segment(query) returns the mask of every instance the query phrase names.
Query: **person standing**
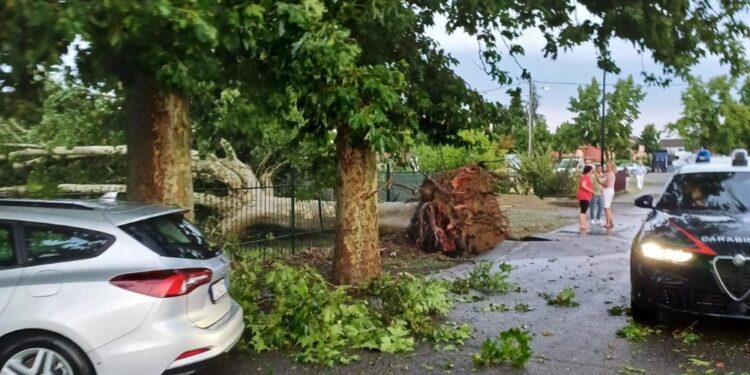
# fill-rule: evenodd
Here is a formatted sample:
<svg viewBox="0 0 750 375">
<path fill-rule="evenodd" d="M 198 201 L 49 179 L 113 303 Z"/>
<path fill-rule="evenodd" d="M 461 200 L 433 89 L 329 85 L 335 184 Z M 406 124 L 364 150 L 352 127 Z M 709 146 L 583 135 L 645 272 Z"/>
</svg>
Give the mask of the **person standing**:
<svg viewBox="0 0 750 375">
<path fill-rule="evenodd" d="M 644 181 L 646 173 L 645 167 L 642 164 L 638 163 L 634 171 L 635 177 L 636 175 L 636 181 L 637 187 L 640 191 L 641 190 L 643 189 Z"/>
<path fill-rule="evenodd" d="M 597 165 L 594 170 L 592 178 L 591 178 L 593 186 L 593 195 L 592 199 L 590 203 L 590 214 L 589 214 L 592 224 L 605 224 L 601 221 L 603 206 L 601 177 L 602 179 L 602 169 L 601 165 Z"/>
<path fill-rule="evenodd" d="M 602 182 L 602 199 L 603 197 L 605 216 L 606 222 L 604 226 L 606 228 L 614 228 L 612 205 L 614 199 L 616 174 L 615 173 L 616 167 L 614 163 L 610 161 L 606 166 L 605 176 Z"/>
<path fill-rule="evenodd" d="M 579 201 L 580 212 L 579 217 L 580 233 L 585 234 L 588 230 L 588 221 L 587 214 L 590 202 L 594 192 L 591 177 L 592 168 L 590 165 L 586 165 L 583 170 L 583 173 L 579 179 L 577 197 Z"/>
</svg>

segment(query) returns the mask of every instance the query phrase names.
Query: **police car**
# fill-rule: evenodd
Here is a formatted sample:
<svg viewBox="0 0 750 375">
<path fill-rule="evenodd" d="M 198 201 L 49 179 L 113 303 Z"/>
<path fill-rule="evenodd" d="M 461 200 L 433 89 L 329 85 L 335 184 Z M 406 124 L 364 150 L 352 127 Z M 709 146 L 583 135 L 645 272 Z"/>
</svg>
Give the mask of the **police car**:
<svg viewBox="0 0 750 375">
<path fill-rule="evenodd" d="M 631 252 L 631 307 L 634 320 L 655 320 L 660 312 L 678 312 L 704 315 L 750 319 L 750 171 L 747 150 L 735 150 L 730 157 L 712 158 L 707 149 L 697 152 L 695 163 L 681 167 L 666 186 L 657 202 L 650 195 L 637 198 L 635 206 L 652 209 L 634 240 Z"/>
</svg>

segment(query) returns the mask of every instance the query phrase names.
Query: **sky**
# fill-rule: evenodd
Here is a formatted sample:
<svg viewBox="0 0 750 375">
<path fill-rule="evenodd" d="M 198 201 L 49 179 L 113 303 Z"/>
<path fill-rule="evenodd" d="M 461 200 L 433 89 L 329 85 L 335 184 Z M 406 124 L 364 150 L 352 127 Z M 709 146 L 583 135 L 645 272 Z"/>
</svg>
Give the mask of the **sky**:
<svg viewBox="0 0 750 375">
<path fill-rule="evenodd" d="M 540 32 L 525 34 L 518 42 L 526 50 L 526 55 L 517 57 L 518 64 L 506 54 L 503 66 L 510 74 L 515 83 L 519 83 L 525 98 L 528 93 L 528 81 L 520 81 L 521 66 L 530 72 L 533 80 L 545 82 L 535 83 L 536 91 L 541 97 L 538 112 L 546 117 L 551 131 L 555 129 L 562 123 L 572 119 L 573 115 L 567 110 L 570 98 L 577 95 L 577 86 L 588 84 L 594 76 L 601 85 L 603 72 L 596 66 L 597 52 L 592 44 L 584 44 L 572 51 L 561 52 L 555 61 L 543 56 L 542 48 L 545 42 Z M 639 55 L 630 43 L 620 40 L 616 40 L 611 43 L 612 55 L 621 70 L 620 75 L 607 74 L 608 91 L 617 79 L 632 75 L 635 81 L 642 84 L 647 95 L 641 105 L 641 114 L 634 124 L 633 135 L 639 135 L 644 125 L 652 123 L 662 130 L 667 123 L 676 121 L 680 116 L 682 107 L 680 97 L 686 85 L 683 81 L 676 79 L 668 88 L 644 85 L 641 72 L 660 73 L 662 69 L 647 55 Z M 454 68 L 472 87 L 481 92 L 490 100 L 508 104 L 509 97 L 506 93 L 507 87 L 500 88 L 481 68 L 476 40 L 465 33 L 445 34 L 444 20 L 437 20 L 436 24 L 428 33 L 436 41 L 460 63 Z M 706 79 L 728 73 L 728 67 L 721 66 L 716 58 L 707 58 L 693 68 L 692 74 Z"/>
</svg>

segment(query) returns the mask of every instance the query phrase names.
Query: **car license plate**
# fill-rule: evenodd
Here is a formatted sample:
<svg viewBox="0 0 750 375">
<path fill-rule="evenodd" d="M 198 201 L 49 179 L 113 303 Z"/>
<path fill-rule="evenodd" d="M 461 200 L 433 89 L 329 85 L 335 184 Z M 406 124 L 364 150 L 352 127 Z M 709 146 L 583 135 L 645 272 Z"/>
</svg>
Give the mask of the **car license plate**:
<svg viewBox="0 0 750 375">
<path fill-rule="evenodd" d="M 226 279 L 223 278 L 213 284 L 210 288 L 212 301 L 215 303 L 227 294 L 228 290 L 227 286 Z"/>
</svg>

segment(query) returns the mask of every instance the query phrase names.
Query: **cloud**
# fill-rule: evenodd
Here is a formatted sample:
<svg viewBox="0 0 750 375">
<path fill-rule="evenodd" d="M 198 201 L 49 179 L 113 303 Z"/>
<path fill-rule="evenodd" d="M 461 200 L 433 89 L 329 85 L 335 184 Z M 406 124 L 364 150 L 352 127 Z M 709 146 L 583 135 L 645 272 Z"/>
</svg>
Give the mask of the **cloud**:
<svg viewBox="0 0 750 375">
<path fill-rule="evenodd" d="M 576 47 L 571 51 L 561 51 L 556 60 L 544 57 L 542 50 L 546 42 L 538 30 L 530 30 L 514 42 L 524 47 L 526 54 L 513 60 L 504 53 L 505 60 L 501 63 L 501 67 L 507 70 L 514 81 L 514 85 L 523 89 L 525 93 L 528 91 L 526 82 L 520 80 L 521 69 L 518 65 L 528 70 L 535 81 L 542 81 L 550 83 L 539 83 L 538 86 L 549 86 L 549 90 L 543 90 L 539 112 L 546 117 L 551 129 L 556 129 L 562 122 L 571 120 L 573 116 L 567 109 L 570 97 L 577 95 L 577 84 L 588 84 L 594 76 L 601 83 L 602 72 L 597 66 L 598 52 L 591 42 Z M 460 30 L 450 35 L 445 32 L 445 17 L 437 17 L 434 25 L 427 33 L 460 62 L 455 69 L 471 86 L 482 92 L 490 100 L 508 104 L 509 98 L 505 91 L 510 87 L 501 87 L 488 76 L 478 65 L 478 47 L 475 39 Z M 645 124 L 653 123 L 660 127 L 679 118 L 682 110 L 680 95 L 685 86 L 683 80 L 675 79 L 672 86 L 665 88 L 644 86 L 646 96 L 641 106 L 641 114 L 634 124 L 634 135 L 639 134 Z M 662 67 L 653 60 L 650 53 L 638 53 L 632 42 L 621 40 L 612 40 L 610 46 L 612 55 L 622 72 L 618 75 L 609 74 L 606 81 L 613 84 L 617 79 L 632 75 L 637 82 L 643 82 L 641 72 L 646 72 L 658 74 L 662 73 Z M 691 73 L 707 78 L 728 73 L 728 68 L 721 65 L 717 57 L 708 57 L 692 68 Z M 579 22 L 591 16 L 585 9 L 579 7 L 578 13 Z M 750 41 L 745 40 L 744 44 L 750 48 Z"/>
</svg>

